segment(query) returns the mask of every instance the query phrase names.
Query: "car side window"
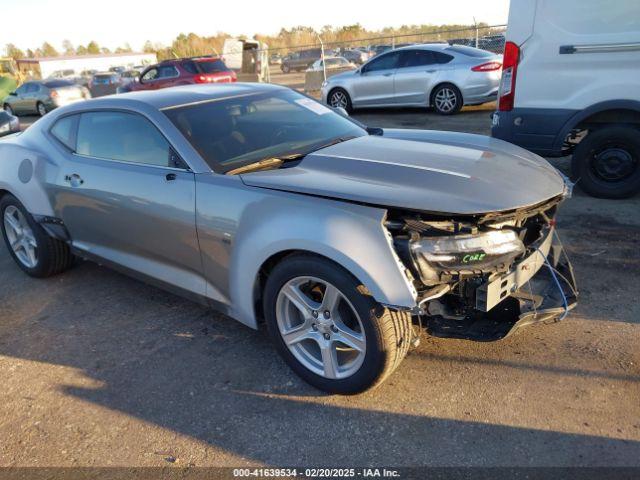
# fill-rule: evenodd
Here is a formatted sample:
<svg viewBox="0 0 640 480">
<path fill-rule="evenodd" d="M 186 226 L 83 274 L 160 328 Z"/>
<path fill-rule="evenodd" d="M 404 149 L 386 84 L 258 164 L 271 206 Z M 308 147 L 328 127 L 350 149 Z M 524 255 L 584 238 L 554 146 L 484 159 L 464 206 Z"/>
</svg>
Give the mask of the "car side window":
<svg viewBox="0 0 640 480">
<path fill-rule="evenodd" d="M 368 72 L 384 70 L 393 69 L 397 68 L 399 63 L 399 52 L 392 52 L 383 55 L 373 60 L 363 67 L 364 73 Z"/>
<path fill-rule="evenodd" d="M 156 68 L 151 68 L 143 75 L 141 79 L 143 82 L 148 81 L 152 81 L 158 78 L 158 69 Z"/>
<path fill-rule="evenodd" d="M 133 163 L 159 166 L 164 167 L 175 166 L 170 164 L 171 150 L 170 145 L 154 125 L 141 115 L 132 113 L 104 111 L 102 112 L 86 112 L 81 114 L 78 126 L 77 139 L 77 153 L 81 155 Z"/>
<path fill-rule="evenodd" d="M 440 64 L 445 64 L 450 62 L 454 57 L 450 55 L 440 52 L 432 52 L 434 56 L 435 60 L 435 63 Z"/>
<path fill-rule="evenodd" d="M 404 50 L 401 54 L 400 68 L 405 68 L 427 66 L 436 63 L 436 60 L 433 54 L 434 52 L 427 50 Z"/>
<path fill-rule="evenodd" d="M 79 115 L 71 115 L 59 119 L 53 126 L 50 131 L 53 136 L 70 150 L 75 151 L 76 145 L 76 137 Z"/>
<path fill-rule="evenodd" d="M 175 67 L 175 66 L 170 65 L 168 66 L 164 66 L 158 67 L 158 77 L 156 78 L 162 79 L 176 77 L 180 75 Z"/>
<path fill-rule="evenodd" d="M 192 74 L 196 74 L 198 73 L 198 69 L 194 61 L 184 61 L 186 62 L 182 63 L 182 67 L 188 72 Z"/>
</svg>

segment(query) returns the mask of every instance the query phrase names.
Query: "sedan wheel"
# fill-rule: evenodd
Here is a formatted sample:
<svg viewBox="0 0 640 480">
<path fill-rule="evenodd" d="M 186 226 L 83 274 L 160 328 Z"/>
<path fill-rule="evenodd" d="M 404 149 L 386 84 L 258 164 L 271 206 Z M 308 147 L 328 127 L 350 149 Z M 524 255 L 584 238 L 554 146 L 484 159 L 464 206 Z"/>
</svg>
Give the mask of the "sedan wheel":
<svg viewBox="0 0 640 480">
<path fill-rule="evenodd" d="M 32 269 L 36 267 L 38 262 L 38 246 L 34 235 L 26 219 L 17 207 L 10 205 L 5 209 L 4 216 L 4 226 L 8 242 L 16 257 L 25 267 Z"/>
<path fill-rule="evenodd" d="M 41 103 L 39 102 L 37 105 L 37 111 L 38 115 L 42 117 L 46 115 L 47 111 L 46 112 L 46 107 Z"/>
<path fill-rule="evenodd" d="M 328 103 L 331 107 L 336 108 L 342 108 L 349 112 L 352 110 L 352 105 L 351 100 L 348 93 L 341 89 L 335 89 L 329 94 Z"/>
<path fill-rule="evenodd" d="M 347 378 L 358 370 L 364 360 L 366 349 L 365 333 L 361 320 L 353 307 L 342 293 L 333 285 L 314 277 L 297 277 L 286 283 L 279 292 L 276 308 L 276 316 L 280 333 L 286 345 L 301 364 L 318 375 L 331 379 Z"/>
<path fill-rule="evenodd" d="M 453 85 L 443 85 L 436 90 L 433 97 L 433 105 L 436 111 L 441 114 L 446 115 L 457 113 L 462 106 L 462 100 L 459 91 Z"/>
</svg>

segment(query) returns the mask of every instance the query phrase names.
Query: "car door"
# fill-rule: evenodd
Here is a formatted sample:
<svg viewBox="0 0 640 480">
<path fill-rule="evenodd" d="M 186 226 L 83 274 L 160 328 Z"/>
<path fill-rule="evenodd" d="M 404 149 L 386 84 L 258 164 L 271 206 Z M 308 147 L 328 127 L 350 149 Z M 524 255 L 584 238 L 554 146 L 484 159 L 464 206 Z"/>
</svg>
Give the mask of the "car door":
<svg viewBox="0 0 640 480">
<path fill-rule="evenodd" d="M 395 97 L 395 103 L 399 105 L 427 105 L 429 100 L 428 98 L 440 67 L 433 52 L 429 50 L 419 49 L 401 50 L 399 63 L 399 67 L 396 72 L 394 81 Z"/>
<path fill-rule="evenodd" d="M 390 105 L 394 103 L 394 78 L 399 62 L 399 52 L 390 52 L 382 54 L 364 65 L 354 79 L 352 101 L 354 106 L 379 106 Z"/>
<path fill-rule="evenodd" d="M 148 90 L 153 90 L 157 89 L 159 84 L 158 81 L 158 67 L 151 67 L 142 73 L 140 78 L 139 85 L 141 89 Z"/>
<path fill-rule="evenodd" d="M 28 92 L 33 82 L 27 82 L 22 85 L 16 89 L 15 94 L 16 94 L 11 104 L 13 111 L 17 114 L 23 114 L 27 112 Z"/>
<path fill-rule="evenodd" d="M 56 215 L 62 219 L 71 237 L 73 246 L 93 256 L 155 280 L 164 285 L 176 287 L 181 291 L 205 295 L 205 286 L 195 224 L 195 176 L 179 158 L 166 139 L 146 117 L 132 112 L 103 110 L 86 112 L 61 118 L 50 131 L 66 148 L 65 159 L 56 182 L 55 197 Z"/>
<path fill-rule="evenodd" d="M 162 65 L 158 67 L 158 77 L 156 81 L 156 88 L 158 89 L 167 88 L 176 85 L 176 81 L 180 75 L 178 69 L 173 65 Z"/>
</svg>

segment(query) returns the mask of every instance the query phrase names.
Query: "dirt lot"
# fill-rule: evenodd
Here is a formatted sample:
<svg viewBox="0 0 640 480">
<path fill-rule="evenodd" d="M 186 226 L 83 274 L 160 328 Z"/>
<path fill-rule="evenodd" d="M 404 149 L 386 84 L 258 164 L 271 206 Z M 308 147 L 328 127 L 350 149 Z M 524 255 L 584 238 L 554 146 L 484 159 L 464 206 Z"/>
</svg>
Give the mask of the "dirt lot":
<svg viewBox="0 0 640 480">
<path fill-rule="evenodd" d="M 530 327 L 501 342 L 483 343 L 427 338 L 381 389 L 358 397 L 325 396 L 298 380 L 281 361 L 261 330 L 256 332 L 187 301 L 87 262 L 60 276 L 43 282 L 26 277 L 15 266 L 3 245 L 0 251 L 0 465 L 217 465 L 321 465 L 610 466 L 640 466 L 640 274 L 640 198 L 622 201 L 595 200 L 577 191 L 561 210 L 559 228 L 575 267 L 582 296 L 578 309 L 561 323 Z M 444 129 L 488 133 L 489 108 L 445 118 L 419 110 L 369 111 L 355 117 L 374 126 Z M 564 170 L 567 161 L 556 163 Z"/>
</svg>

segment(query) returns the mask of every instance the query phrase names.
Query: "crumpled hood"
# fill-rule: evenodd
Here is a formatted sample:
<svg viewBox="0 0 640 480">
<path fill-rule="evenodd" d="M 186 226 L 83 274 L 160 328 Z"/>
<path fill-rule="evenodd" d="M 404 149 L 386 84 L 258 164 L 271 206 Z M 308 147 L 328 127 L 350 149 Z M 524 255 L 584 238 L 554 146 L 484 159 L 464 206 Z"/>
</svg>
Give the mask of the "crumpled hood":
<svg viewBox="0 0 640 480">
<path fill-rule="evenodd" d="M 422 211 L 458 214 L 476 214 L 508 210 L 534 205 L 564 193 L 566 189 L 564 178 L 544 159 L 512 144 L 484 136 L 451 132 L 385 129 L 384 136 L 363 136 L 322 149 L 306 156 L 297 166 L 240 175 L 246 185 L 360 202 L 387 207 L 403 208 Z"/>
</svg>

